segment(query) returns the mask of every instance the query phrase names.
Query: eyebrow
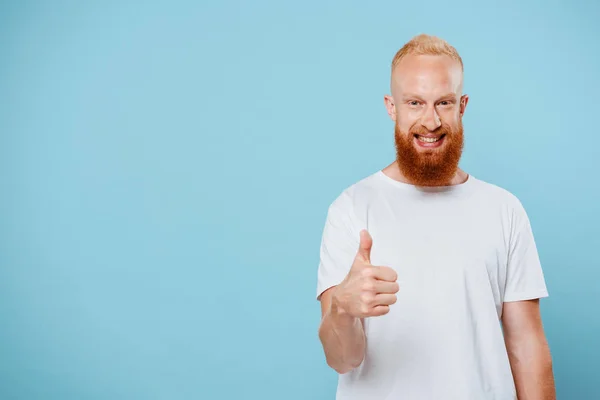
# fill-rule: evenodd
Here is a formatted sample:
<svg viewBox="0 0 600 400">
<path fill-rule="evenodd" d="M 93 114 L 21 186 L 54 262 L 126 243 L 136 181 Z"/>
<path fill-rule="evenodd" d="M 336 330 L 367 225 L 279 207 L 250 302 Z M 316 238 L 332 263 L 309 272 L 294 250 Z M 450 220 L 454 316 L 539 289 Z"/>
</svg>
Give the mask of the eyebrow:
<svg viewBox="0 0 600 400">
<path fill-rule="evenodd" d="M 416 94 L 409 93 L 402 95 L 403 100 L 410 99 L 408 98 L 412 98 L 423 101 L 425 100 L 420 96 Z M 456 99 L 456 95 L 452 93 L 448 93 L 440 97 L 437 101 L 446 100 L 452 99 L 452 100 Z"/>
<path fill-rule="evenodd" d="M 444 95 L 438 100 L 449 100 L 447 99 L 455 100 L 457 96 L 453 93 L 449 93 Z"/>
</svg>

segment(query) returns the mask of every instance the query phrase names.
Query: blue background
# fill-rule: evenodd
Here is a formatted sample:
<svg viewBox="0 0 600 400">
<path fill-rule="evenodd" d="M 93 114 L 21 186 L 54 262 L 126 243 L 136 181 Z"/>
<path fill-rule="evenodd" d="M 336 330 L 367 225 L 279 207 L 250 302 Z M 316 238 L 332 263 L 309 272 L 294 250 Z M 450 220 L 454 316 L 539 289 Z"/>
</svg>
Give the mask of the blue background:
<svg viewBox="0 0 600 400">
<path fill-rule="evenodd" d="M 465 63 L 465 92 L 471 96 L 464 120 L 466 144 L 462 167 L 474 176 L 509 189 L 520 198 L 530 215 L 551 296 L 541 306 L 553 357 L 559 399 L 598 399 L 600 242 L 598 122 L 600 85 L 599 4 L 585 1 L 420 2 L 254 1 L 1 2 L 0 12 L 0 399 L 334 399 L 337 374 L 326 366 L 317 335 L 320 312 L 315 296 L 319 244 L 328 205 L 344 188 L 394 160 L 393 125 L 384 111 L 383 96 L 389 92 L 389 65 L 395 52 L 411 37 L 422 32 L 442 36 L 458 49 Z"/>
</svg>

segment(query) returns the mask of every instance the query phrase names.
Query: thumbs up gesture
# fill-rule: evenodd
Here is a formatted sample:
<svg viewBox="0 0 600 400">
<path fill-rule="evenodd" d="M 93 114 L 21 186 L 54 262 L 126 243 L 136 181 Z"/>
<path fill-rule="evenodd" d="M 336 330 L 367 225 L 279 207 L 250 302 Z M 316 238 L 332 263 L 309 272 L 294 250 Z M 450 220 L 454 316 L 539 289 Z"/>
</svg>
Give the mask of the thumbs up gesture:
<svg viewBox="0 0 600 400">
<path fill-rule="evenodd" d="M 400 288 L 397 282 L 397 274 L 392 268 L 384 266 L 372 266 L 370 259 L 370 255 L 372 244 L 372 238 L 366 230 L 361 230 L 360 235 L 360 245 L 352 266 L 346 277 L 336 288 L 333 294 L 332 302 L 337 308 L 353 317 L 360 318 L 380 316 L 388 313 L 390 305 L 395 303 L 397 299 L 396 294 Z"/>
</svg>

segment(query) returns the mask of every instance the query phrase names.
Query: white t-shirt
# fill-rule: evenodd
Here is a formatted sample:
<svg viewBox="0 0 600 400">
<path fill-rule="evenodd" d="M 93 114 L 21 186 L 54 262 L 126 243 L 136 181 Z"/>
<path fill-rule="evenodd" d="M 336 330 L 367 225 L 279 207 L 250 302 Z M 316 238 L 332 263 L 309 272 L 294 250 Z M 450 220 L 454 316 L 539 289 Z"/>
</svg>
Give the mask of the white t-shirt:
<svg viewBox="0 0 600 400">
<path fill-rule="evenodd" d="M 507 190 L 470 176 L 464 184 L 444 187 L 421 188 L 393 180 L 380 170 L 345 189 L 330 205 L 323 233 L 318 271 L 317 298 L 327 289 L 340 283 L 349 271 L 358 249 L 360 229 L 367 229 L 372 237 L 371 264 L 392 267 L 397 273 L 400 290 L 387 315 L 365 319 L 366 353 L 362 365 L 347 373 L 339 375 L 337 400 L 516 400 L 516 392 L 502 332 L 501 317 L 504 302 L 547 297 L 548 293 L 529 219 L 520 201 Z"/>
</svg>

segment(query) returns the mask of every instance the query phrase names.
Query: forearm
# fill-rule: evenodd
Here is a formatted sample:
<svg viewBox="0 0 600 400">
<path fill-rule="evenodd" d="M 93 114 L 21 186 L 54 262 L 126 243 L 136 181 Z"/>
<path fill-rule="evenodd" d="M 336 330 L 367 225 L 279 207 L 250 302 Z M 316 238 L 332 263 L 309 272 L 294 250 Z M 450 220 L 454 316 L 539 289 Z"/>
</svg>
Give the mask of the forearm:
<svg viewBox="0 0 600 400">
<path fill-rule="evenodd" d="M 510 362 L 517 391 L 517 396 L 519 400 L 555 400 L 556 398 L 551 356 L 547 343 L 543 335 L 532 335 L 528 338 L 519 338 L 517 339 L 507 338 L 507 346 Z"/>
<path fill-rule="evenodd" d="M 327 364 L 341 374 L 343 374 L 359 366 L 364 357 L 365 347 L 365 336 L 363 326 L 361 320 L 347 314 L 333 304 L 324 315 L 319 330 L 319 337 L 323 346 L 327 362 Z"/>
</svg>

